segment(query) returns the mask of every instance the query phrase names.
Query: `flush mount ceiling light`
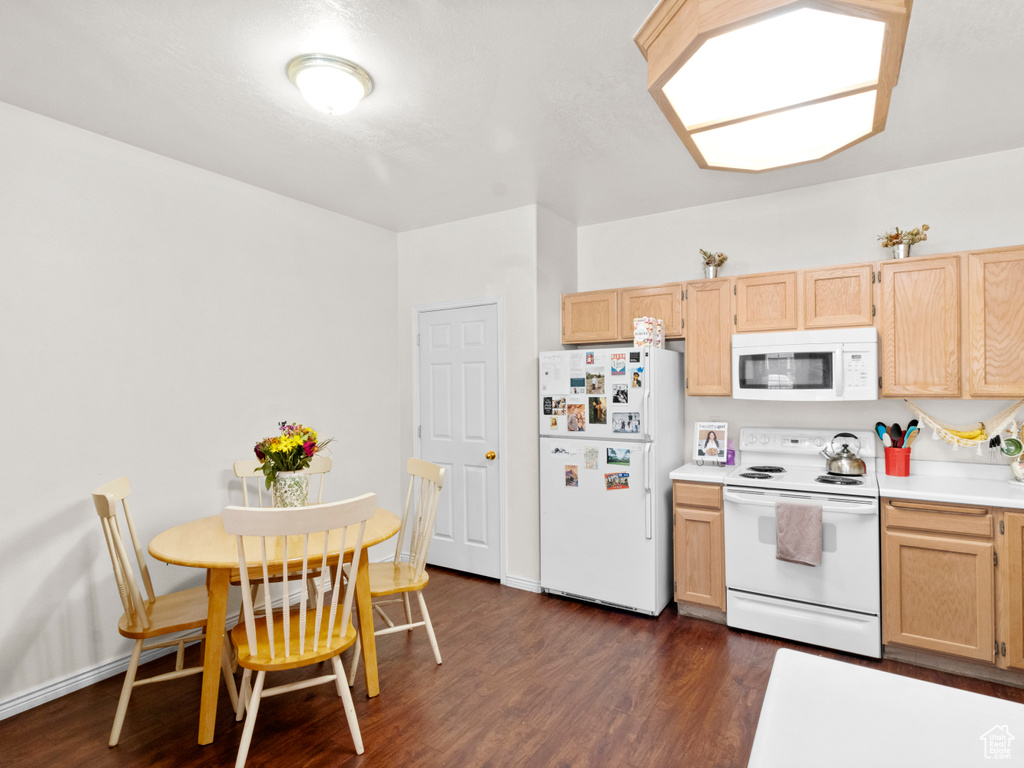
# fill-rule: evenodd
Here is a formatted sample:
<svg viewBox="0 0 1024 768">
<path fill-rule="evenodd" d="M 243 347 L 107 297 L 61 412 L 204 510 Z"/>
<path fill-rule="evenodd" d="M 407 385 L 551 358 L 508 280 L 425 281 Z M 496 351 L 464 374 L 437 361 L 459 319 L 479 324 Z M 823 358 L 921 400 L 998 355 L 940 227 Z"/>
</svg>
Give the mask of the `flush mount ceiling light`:
<svg viewBox="0 0 1024 768">
<path fill-rule="evenodd" d="M 648 62 L 648 89 L 701 168 L 755 172 L 822 160 L 884 130 L 891 92 L 897 82 L 913 0 L 662 0 L 633 38 Z"/>
<path fill-rule="evenodd" d="M 292 59 L 287 66 L 288 77 L 296 86 L 309 104 L 318 110 L 331 114 L 339 114 L 351 111 L 366 96 L 372 91 L 373 83 L 368 73 L 360 66 L 341 58 L 324 54 L 305 54 Z"/>
</svg>

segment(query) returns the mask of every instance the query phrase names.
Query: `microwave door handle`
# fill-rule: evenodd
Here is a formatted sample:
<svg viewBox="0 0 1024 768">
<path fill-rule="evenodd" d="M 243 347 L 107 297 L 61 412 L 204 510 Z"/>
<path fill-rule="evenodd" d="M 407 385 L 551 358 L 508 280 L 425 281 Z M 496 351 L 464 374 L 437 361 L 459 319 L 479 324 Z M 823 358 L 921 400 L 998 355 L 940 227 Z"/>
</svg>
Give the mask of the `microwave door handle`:
<svg viewBox="0 0 1024 768">
<path fill-rule="evenodd" d="M 835 384 L 835 389 L 837 397 L 842 398 L 844 393 L 845 355 L 841 346 L 836 350 L 835 357 L 837 365 L 834 372 Z"/>
</svg>

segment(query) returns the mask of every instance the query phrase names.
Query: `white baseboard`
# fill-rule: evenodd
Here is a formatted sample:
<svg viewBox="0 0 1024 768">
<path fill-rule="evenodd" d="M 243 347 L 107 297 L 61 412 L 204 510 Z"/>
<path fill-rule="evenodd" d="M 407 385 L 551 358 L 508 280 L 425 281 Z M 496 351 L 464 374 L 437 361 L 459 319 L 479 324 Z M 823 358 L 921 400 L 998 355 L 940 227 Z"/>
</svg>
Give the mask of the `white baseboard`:
<svg viewBox="0 0 1024 768">
<path fill-rule="evenodd" d="M 64 677 L 29 690 L 0 702 L 0 721 L 8 718 L 113 676 L 123 674 L 127 669 L 130 659 L 129 655 L 78 671 Z M 174 647 L 144 651 L 140 659 L 140 665 L 176 651 Z M 389 556 L 372 562 L 390 562 L 393 558 Z M 229 622 L 234 622 L 234 616 L 229 614 Z M 274 605 L 279 607 L 280 599 L 276 599 Z M 408 555 L 403 553 L 403 560 L 408 560 Z M 532 589 L 529 585 L 518 588 Z M 112 708 L 111 719 L 115 715 Z M 531 591 L 539 591 L 539 584 L 536 589 Z M 234 625 L 229 623 L 227 629 Z"/>
<path fill-rule="evenodd" d="M 20 694 L 0 702 L 0 721 L 101 681 L 110 677 L 125 673 L 131 658 L 130 654 L 123 657 L 92 667 L 77 672 Z M 175 647 L 147 650 L 140 656 L 140 665 L 166 655 L 176 653 Z M 115 712 L 112 706 L 110 714 L 112 723 Z"/>
<path fill-rule="evenodd" d="M 503 585 L 531 592 L 538 593 L 542 592 L 539 580 L 526 579 L 524 578 L 507 575 L 502 582 Z"/>
</svg>

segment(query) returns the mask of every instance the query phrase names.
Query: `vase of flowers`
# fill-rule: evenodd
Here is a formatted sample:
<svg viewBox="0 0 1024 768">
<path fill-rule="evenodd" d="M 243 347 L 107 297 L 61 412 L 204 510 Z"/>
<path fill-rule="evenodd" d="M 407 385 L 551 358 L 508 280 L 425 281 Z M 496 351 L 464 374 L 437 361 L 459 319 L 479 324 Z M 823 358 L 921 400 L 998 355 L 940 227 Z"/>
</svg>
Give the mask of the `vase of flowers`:
<svg viewBox="0 0 1024 768">
<path fill-rule="evenodd" d="M 723 252 L 710 252 L 703 249 L 699 249 L 706 278 L 713 278 L 717 277 L 719 268 L 727 261 L 728 257 Z"/>
<path fill-rule="evenodd" d="M 878 236 L 883 248 L 892 248 L 894 258 L 901 259 L 910 257 L 910 249 L 912 245 L 927 239 L 927 233 L 930 227 L 926 224 L 908 231 L 903 231 L 898 228 Z"/>
<path fill-rule="evenodd" d="M 257 459 L 261 462 L 261 469 L 266 478 L 266 487 L 271 491 L 273 507 L 287 507 L 304 506 L 308 501 L 309 475 L 303 471 L 309 468 L 312 458 L 330 443 L 331 439 L 320 441 L 316 432 L 300 424 L 290 424 L 281 421 L 278 428 L 281 434 L 263 439 L 254 448 Z"/>
</svg>

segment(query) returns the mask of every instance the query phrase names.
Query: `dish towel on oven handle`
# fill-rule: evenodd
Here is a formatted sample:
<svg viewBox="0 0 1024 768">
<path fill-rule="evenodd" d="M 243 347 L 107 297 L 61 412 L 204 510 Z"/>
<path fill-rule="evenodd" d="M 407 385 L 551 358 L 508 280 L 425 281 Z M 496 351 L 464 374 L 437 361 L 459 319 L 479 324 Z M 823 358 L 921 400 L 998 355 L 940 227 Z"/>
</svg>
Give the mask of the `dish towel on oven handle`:
<svg viewBox="0 0 1024 768">
<path fill-rule="evenodd" d="M 822 553 L 822 505 L 800 504 L 786 502 L 777 502 L 775 506 L 777 537 L 777 546 L 776 559 L 811 566 L 820 565 Z"/>
</svg>

